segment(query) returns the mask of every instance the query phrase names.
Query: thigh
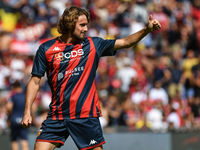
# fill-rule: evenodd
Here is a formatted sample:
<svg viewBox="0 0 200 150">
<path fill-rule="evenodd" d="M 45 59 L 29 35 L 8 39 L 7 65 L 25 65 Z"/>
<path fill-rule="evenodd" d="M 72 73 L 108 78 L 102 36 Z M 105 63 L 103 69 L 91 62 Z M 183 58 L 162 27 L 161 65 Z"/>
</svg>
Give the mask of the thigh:
<svg viewBox="0 0 200 150">
<path fill-rule="evenodd" d="M 70 134 L 70 135 L 79 149 L 85 149 L 83 150 L 90 149 L 96 148 L 98 150 L 100 150 L 102 144 L 106 143 L 105 142 L 103 135 L 102 129 L 99 120 L 99 118 L 80 118 L 82 119 L 77 119 L 69 120 L 67 123 L 68 130 Z"/>
<path fill-rule="evenodd" d="M 22 150 L 29 150 L 29 144 L 27 140 L 20 140 L 20 142 Z"/>
<path fill-rule="evenodd" d="M 103 148 L 101 144 L 100 146 L 89 149 L 87 150 L 103 150 Z"/>
<path fill-rule="evenodd" d="M 39 145 L 41 145 L 41 142 L 48 147 L 48 146 L 52 147 L 50 146 L 57 145 L 55 146 L 60 147 L 62 146 L 69 135 L 68 131 L 67 130 L 66 126 L 63 120 L 50 120 L 46 119 L 42 124 L 42 126 L 39 131 L 36 140 L 36 146 Z"/>
<path fill-rule="evenodd" d="M 19 150 L 18 143 L 17 141 L 13 141 L 12 140 L 11 145 L 12 150 Z"/>
<path fill-rule="evenodd" d="M 56 143 L 44 142 L 38 142 L 36 141 L 35 143 L 34 150 L 54 150 L 59 144 L 60 143 Z"/>
</svg>

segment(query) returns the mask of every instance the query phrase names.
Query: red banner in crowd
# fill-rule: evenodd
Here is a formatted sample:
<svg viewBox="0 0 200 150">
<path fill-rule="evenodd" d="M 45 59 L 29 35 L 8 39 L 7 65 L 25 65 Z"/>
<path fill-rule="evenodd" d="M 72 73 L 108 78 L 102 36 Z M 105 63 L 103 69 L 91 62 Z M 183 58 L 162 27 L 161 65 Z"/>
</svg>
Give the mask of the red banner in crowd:
<svg viewBox="0 0 200 150">
<path fill-rule="evenodd" d="M 35 54 L 37 50 L 40 45 L 41 44 L 47 41 L 48 40 L 50 40 L 50 38 L 45 38 L 47 39 L 42 39 L 37 41 L 31 42 L 24 41 L 20 41 L 16 39 L 13 39 L 11 43 L 11 47 L 10 48 L 11 52 L 16 53 L 31 55 L 35 55 Z"/>
<path fill-rule="evenodd" d="M 14 31 L 13 36 L 13 40 L 12 40 L 10 49 L 12 53 L 13 52 L 20 53 L 30 55 L 34 55 L 40 44 L 44 41 L 49 40 L 47 39 L 37 40 L 39 39 L 44 35 L 47 28 L 45 23 L 39 23 L 23 28 L 19 28 Z"/>
<path fill-rule="evenodd" d="M 14 38 L 15 38 L 21 41 L 33 41 L 31 42 L 35 41 L 43 36 L 47 28 L 45 23 L 36 23 L 38 24 L 31 25 L 24 28 L 16 28 L 13 34 Z"/>
</svg>

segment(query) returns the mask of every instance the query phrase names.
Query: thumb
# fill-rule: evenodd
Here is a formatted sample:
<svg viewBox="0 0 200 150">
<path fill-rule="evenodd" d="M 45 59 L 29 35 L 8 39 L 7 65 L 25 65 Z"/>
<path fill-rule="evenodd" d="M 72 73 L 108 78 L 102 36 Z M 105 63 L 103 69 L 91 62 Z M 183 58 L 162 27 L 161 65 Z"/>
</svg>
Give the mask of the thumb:
<svg viewBox="0 0 200 150">
<path fill-rule="evenodd" d="M 149 16 L 149 21 L 152 21 L 152 15 Z"/>
<path fill-rule="evenodd" d="M 150 29 L 153 29 L 152 16 L 153 15 L 149 15 L 148 25 L 146 26 Z"/>
</svg>

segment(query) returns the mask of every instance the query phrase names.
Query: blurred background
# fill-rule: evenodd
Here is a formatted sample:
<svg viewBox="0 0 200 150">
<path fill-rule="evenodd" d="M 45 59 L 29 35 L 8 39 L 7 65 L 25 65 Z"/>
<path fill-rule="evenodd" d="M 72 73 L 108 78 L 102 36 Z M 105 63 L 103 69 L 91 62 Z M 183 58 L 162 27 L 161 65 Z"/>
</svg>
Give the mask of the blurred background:
<svg viewBox="0 0 200 150">
<path fill-rule="evenodd" d="M 200 130 L 200 0 L 1 0 L 0 3 L 0 134 L 1 144 L 5 139 L 9 144 L 10 129 L 12 109 L 8 109 L 7 105 L 15 92 L 13 86 L 16 82 L 20 83 L 21 89 L 25 92 L 27 83 L 31 76 L 31 72 L 34 56 L 40 44 L 52 38 L 59 36 L 56 28 L 58 20 L 65 8 L 72 5 L 76 5 L 86 9 L 90 12 L 91 18 L 89 25 L 88 36 L 97 36 L 106 39 L 114 39 L 123 38 L 138 31 L 147 25 L 148 18 L 150 14 L 161 23 L 162 29 L 151 33 L 139 42 L 136 46 L 118 51 L 115 57 L 101 57 L 96 76 L 96 85 L 101 105 L 103 115 L 100 119 L 102 127 L 105 133 L 105 137 L 115 138 L 112 144 L 116 146 L 117 141 L 121 142 L 119 137 L 129 139 L 125 146 L 133 144 L 137 137 L 139 142 L 135 142 L 131 149 L 134 150 L 134 146 L 138 149 L 136 145 L 144 146 L 139 148 L 142 150 L 148 148 L 148 144 L 152 144 L 154 150 L 163 148 L 157 147 L 151 143 L 161 140 L 165 146 L 166 150 L 180 150 L 184 149 L 191 150 L 196 150 L 200 143 L 200 137 L 198 134 Z M 47 113 L 51 99 L 51 93 L 45 76 L 41 82 L 39 91 L 33 106 L 33 123 L 29 133 L 33 140 L 29 140 L 30 145 L 33 144 L 39 128 Z M 139 133 L 143 133 L 140 141 Z M 155 140 L 149 141 L 155 135 Z M 141 141 L 145 143 L 147 147 L 145 147 Z"/>
</svg>

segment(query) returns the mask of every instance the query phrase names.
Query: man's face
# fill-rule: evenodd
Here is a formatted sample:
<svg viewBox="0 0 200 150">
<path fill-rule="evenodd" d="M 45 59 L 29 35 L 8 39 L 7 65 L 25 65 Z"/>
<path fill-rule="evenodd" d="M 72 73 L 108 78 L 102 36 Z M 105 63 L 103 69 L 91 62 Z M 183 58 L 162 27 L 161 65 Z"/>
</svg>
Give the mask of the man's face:
<svg viewBox="0 0 200 150">
<path fill-rule="evenodd" d="M 74 28 L 73 36 L 78 39 L 83 40 L 85 36 L 85 34 L 88 30 L 87 24 L 88 25 L 87 17 L 85 15 L 81 15 L 80 17 L 79 15 L 78 21 L 76 23 L 75 30 Z"/>
</svg>

